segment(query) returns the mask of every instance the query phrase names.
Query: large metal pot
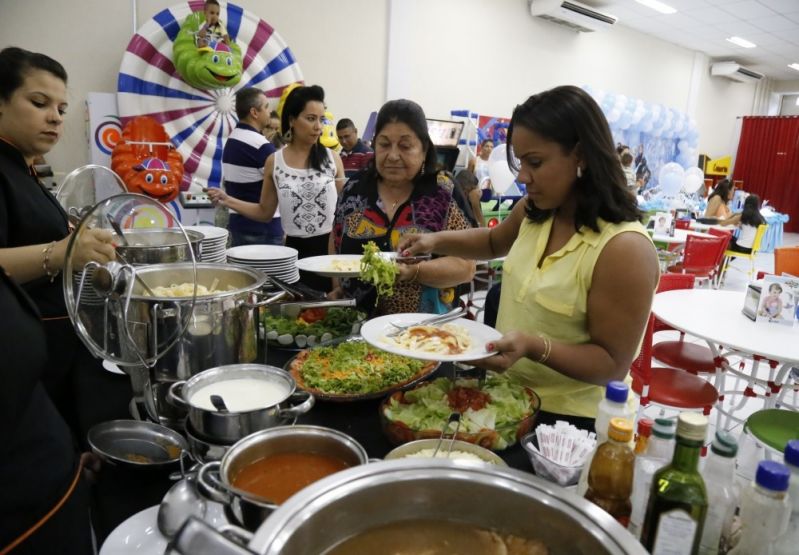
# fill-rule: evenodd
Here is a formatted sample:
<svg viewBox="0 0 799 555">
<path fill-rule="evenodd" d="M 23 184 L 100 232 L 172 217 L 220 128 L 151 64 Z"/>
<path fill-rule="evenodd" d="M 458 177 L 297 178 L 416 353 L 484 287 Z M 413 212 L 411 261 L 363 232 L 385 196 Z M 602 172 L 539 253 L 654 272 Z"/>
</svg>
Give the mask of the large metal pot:
<svg viewBox="0 0 799 555">
<path fill-rule="evenodd" d="M 123 260 L 130 264 L 137 265 L 184 262 L 192 260 L 189 248 L 194 252 L 195 261 L 200 259 L 200 244 L 204 236 L 201 232 L 190 230 L 185 230 L 186 238 L 179 229 L 141 228 L 123 230 L 123 235 L 128 244 L 117 244 L 116 251 Z M 189 243 L 185 242 L 188 236 Z"/>
<path fill-rule="evenodd" d="M 309 393 L 304 391 L 296 392 L 296 382 L 289 374 L 278 368 L 266 365 L 252 364 L 238 364 L 218 367 L 203 371 L 186 381 L 174 382 L 169 388 L 168 400 L 175 405 L 188 411 L 188 419 L 193 431 L 203 437 L 222 443 L 233 443 L 252 433 L 277 426 L 293 423 L 297 417 L 309 411 L 314 406 L 314 397 Z M 226 398 L 228 411 L 210 410 L 201 406 L 194 398 L 197 392 L 212 385 L 242 379 L 257 380 L 273 384 L 281 389 L 284 393 L 279 400 L 256 410 L 235 411 L 235 399 Z"/>
<path fill-rule="evenodd" d="M 317 426 L 299 425 L 298 426 L 278 427 L 255 433 L 239 441 L 230 448 L 220 462 L 209 462 L 202 466 L 198 474 L 199 490 L 210 499 L 225 504 L 227 516 L 250 530 L 255 530 L 278 506 L 270 501 L 232 486 L 235 476 L 245 467 L 259 460 L 273 455 L 285 453 L 312 453 L 336 457 L 351 466 L 364 465 L 368 460 L 366 452 L 361 445 L 349 436 L 336 430 Z"/>
<path fill-rule="evenodd" d="M 111 309 L 106 339 L 110 351 L 127 360 L 143 359 L 152 362 L 150 369 L 144 365 L 129 368 L 135 382 L 144 383 L 144 399 L 148 414 L 169 425 L 178 421 L 186 414 L 167 402 L 167 392 L 173 382 L 187 379 L 206 369 L 231 364 L 252 362 L 257 358 L 258 324 L 258 307 L 264 303 L 261 290 L 266 280 L 264 273 L 241 266 L 203 263 L 196 265 L 197 283 L 209 288 L 216 283 L 216 290 L 212 294 L 196 296 L 193 307 L 190 298 L 153 297 L 145 294 L 142 282 L 151 288 L 194 282 L 194 269 L 191 263 L 158 264 L 136 269 L 137 281 L 133 283 L 126 314 L 123 309 L 126 299 Z M 130 332 L 130 338 L 125 338 L 122 334 Z"/>
<path fill-rule="evenodd" d="M 307 487 L 278 508 L 262 525 L 248 545 L 249 552 L 270 555 L 323 554 L 344 540 L 373 528 L 397 521 L 424 519 L 457 521 L 543 541 L 552 555 L 565 554 L 647 554 L 646 550 L 613 518 L 595 505 L 557 486 L 524 472 L 461 462 L 418 459 L 385 462 L 360 466 L 337 473 Z M 197 521 L 192 519 L 176 537 L 174 546 L 182 553 L 205 554 L 204 546 L 213 544 L 216 554 L 238 554 L 247 552 L 235 545 L 224 551 L 214 540 L 214 532 Z"/>
</svg>

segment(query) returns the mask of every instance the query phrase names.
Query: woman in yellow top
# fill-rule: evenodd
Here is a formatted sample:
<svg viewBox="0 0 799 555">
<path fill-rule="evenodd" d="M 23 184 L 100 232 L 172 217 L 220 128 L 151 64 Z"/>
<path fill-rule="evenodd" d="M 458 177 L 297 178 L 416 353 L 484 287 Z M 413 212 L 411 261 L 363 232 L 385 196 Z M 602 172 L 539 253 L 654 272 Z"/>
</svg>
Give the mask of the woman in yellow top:
<svg viewBox="0 0 799 555">
<path fill-rule="evenodd" d="M 606 383 L 625 378 L 639 349 L 659 275 L 656 251 L 640 221 L 635 199 L 629 195 L 607 123 L 597 103 L 578 87 L 562 86 L 533 96 L 515 108 L 508 132 L 509 164 L 518 170 L 518 181 L 525 185 L 528 197 L 515 206 L 510 216 L 496 227 L 409 236 L 398 247 L 409 254 L 433 252 L 486 260 L 506 255 L 497 326 L 504 336 L 486 348 L 499 354 L 475 362 L 479 366 L 508 373 L 536 390 L 543 402 L 539 422 L 563 419 L 590 430 Z"/>
</svg>

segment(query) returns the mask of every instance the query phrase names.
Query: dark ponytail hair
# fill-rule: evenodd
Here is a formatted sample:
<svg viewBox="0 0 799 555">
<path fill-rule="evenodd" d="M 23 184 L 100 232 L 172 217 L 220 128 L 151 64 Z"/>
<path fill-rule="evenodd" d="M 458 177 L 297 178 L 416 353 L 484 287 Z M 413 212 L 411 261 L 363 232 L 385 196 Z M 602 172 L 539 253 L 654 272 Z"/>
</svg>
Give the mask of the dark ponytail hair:
<svg viewBox="0 0 799 555">
<path fill-rule="evenodd" d="M 741 224 L 748 225 L 755 227 L 766 223 L 764 218 L 760 213 L 760 200 L 758 196 L 753 194 L 751 194 L 745 199 L 740 220 Z"/>
<path fill-rule="evenodd" d="M 0 51 L 0 88 L 0 99 L 9 100 L 13 94 L 23 83 L 27 73 L 34 69 L 44 70 L 59 78 L 66 84 L 67 80 L 67 73 L 60 63 L 46 55 L 29 51 L 16 47 L 8 47 Z"/>
<path fill-rule="evenodd" d="M 564 153 L 569 153 L 578 147 L 586 166 L 581 178 L 575 176 L 574 193 L 576 198 L 575 227 L 578 232 L 583 225 L 598 232 L 598 218 L 610 223 L 639 221 L 641 217 L 635 198 L 627 191 L 626 180 L 613 141 L 607 121 L 600 108 L 592 97 L 582 89 L 574 86 L 560 86 L 529 97 L 525 102 L 514 109 L 507 135 L 507 145 L 511 144 L 514 129 L 518 126 L 528 129 L 546 140 L 558 143 Z M 534 222 L 543 222 L 552 216 L 553 211 L 538 209 L 531 200 L 527 200 L 527 217 Z M 507 152 L 509 166 L 518 170 L 517 161 L 510 147 Z"/>
<path fill-rule="evenodd" d="M 291 91 L 285 101 L 281 116 L 281 131 L 284 138 L 290 129 L 290 122 L 291 118 L 297 119 L 305 108 L 308 102 L 317 101 L 324 104 L 324 91 L 322 87 L 317 85 L 301 86 L 297 87 Z M 310 167 L 318 171 L 323 171 L 330 163 L 326 148 L 319 140 L 312 146 L 309 156 L 309 163 Z"/>
</svg>

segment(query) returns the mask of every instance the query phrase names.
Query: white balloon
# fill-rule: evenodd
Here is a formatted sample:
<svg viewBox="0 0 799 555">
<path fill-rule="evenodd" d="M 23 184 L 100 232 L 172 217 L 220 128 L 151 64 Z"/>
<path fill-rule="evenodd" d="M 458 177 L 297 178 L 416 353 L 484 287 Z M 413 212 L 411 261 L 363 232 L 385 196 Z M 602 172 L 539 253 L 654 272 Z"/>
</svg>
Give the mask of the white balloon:
<svg viewBox="0 0 799 555">
<path fill-rule="evenodd" d="M 685 172 L 683 190 L 688 194 L 692 194 L 698 192 L 701 187 L 704 183 L 704 174 L 700 168 L 695 166 L 688 168 Z"/>
<path fill-rule="evenodd" d="M 678 163 L 671 162 L 664 165 L 659 172 L 659 185 L 663 196 L 672 197 L 678 194 L 682 188 L 685 170 Z"/>
<path fill-rule="evenodd" d="M 497 194 L 502 195 L 506 193 L 515 182 L 515 177 L 508 165 L 506 155 L 507 145 L 501 144 L 493 149 L 488 161 L 489 167 L 489 175 L 492 187 Z"/>
</svg>

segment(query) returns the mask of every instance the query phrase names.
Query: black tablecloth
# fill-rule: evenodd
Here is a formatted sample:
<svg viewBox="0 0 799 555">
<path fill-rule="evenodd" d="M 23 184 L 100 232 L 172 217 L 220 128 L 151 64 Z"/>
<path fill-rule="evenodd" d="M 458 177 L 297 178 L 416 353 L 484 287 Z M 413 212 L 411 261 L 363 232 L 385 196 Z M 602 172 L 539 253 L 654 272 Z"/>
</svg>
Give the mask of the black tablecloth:
<svg viewBox="0 0 799 555">
<path fill-rule="evenodd" d="M 169 472 L 122 468 L 105 465 L 93 489 L 95 501 L 93 519 L 94 528 L 100 545 L 114 528 L 136 513 L 161 502 L 162 498 L 173 482 L 169 478 Z M 324 401 L 317 401 L 313 409 L 299 419 L 298 423 L 330 427 L 348 434 L 363 446 L 370 458 L 382 458 L 394 447 L 386 438 L 382 431 L 379 416 L 380 399 L 343 403 Z M 498 453 L 510 467 L 532 472 L 532 466 L 526 454 L 519 444 Z M 258 359 L 280 368 L 297 353 L 276 349 L 269 349 L 265 358 L 262 353 Z M 452 376 L 453 367 L 443 363 L 434 376 Z"/>
</svg>

